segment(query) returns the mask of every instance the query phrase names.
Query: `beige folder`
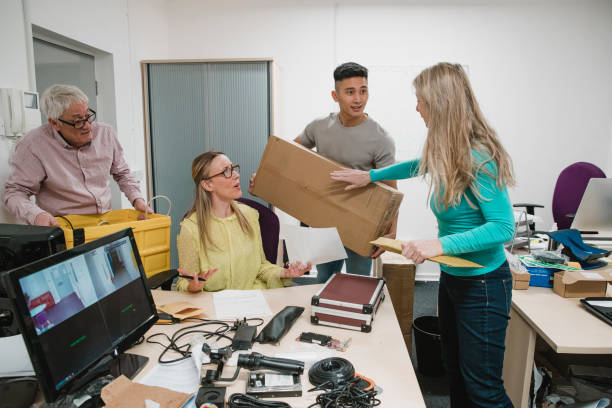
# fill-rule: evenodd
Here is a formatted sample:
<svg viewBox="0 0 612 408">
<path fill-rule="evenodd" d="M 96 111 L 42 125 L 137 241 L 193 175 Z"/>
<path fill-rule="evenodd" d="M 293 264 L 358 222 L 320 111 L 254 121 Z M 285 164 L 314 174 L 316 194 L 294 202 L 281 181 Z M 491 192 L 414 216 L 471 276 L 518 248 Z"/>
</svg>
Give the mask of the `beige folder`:
<svg viewBox="0 0 612 408">
<path fill-rule="evenodd" d="M 448 255 L 442 255 L 429 258 L 427 260 L 451 267 L 468 268 L 482 268 L 483 266 L 465 259 Z M 391 252 L 401 254 L 402 250 L 401 244 L 406 242 L 399 240 L 391 239 L 389 238 L 381 237 L 369 243 L 371 244 Z"/>
</svg>

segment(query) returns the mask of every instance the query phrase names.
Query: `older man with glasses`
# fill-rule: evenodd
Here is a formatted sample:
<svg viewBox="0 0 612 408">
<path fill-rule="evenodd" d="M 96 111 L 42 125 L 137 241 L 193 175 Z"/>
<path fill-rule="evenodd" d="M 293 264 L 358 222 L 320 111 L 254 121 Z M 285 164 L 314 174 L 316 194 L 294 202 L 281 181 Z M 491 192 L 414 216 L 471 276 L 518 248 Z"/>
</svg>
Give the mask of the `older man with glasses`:
<svg viewBox="0 0 612 408">
<path fill-rule="evenodd" d="M 48 118 L 47 123 L 27 133 L 18 143 L 11 161 L 12 172 L 5 185 L 4 202 L 9 211 L 28 223 L 43 226 L 58 225 L 54 217 L 59 215 L 104 213 L 111 209 L 111 194 L 108 175 L 112 176 L 135 209 L 151 212 L 144 201 L 137 182 L 131 174 L 115 131 L 108 125 L 94 122 L 97 114 L 88 107 L 88 98 L 79 88 L 69 85 L 53 85 L 41 95 L 41 108 Z M 36 204 L 30 200 L 31 195 L 36 197 Z"/>
</svg>

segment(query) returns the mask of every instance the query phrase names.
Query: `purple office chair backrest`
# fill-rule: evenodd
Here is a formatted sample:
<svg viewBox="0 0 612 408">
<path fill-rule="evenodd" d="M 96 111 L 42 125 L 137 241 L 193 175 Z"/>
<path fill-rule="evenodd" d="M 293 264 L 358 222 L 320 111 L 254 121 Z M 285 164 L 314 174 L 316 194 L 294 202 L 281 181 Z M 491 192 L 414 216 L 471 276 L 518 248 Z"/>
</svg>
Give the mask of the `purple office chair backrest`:
<svg viewBox="0 0 612 408">
<path fill-rule="evenodd" d="M 279 239 L 280 223 L 277 215 L 270 209 L 264 205 L 256 201 L 245 198 L 239 198 L 238 201 L 255 209 L 259 212 L 259 222 L 261 231 L 263 247 L 266 259 L 272 263 L 276 263 L 277 257 Z"/>
<path fill-rule="evenodd" d="M 575 215 L 590 179 L 593 178 L 606 178 L 605 173 L 595 165 L 585 162 L 577 162 L 565 168 L 560 174 L 557 180 L 553 194 L 552 207 L 553 218 L 556 223 L 558 230 L 570 228 L 573 219 Z"/>
</svg>

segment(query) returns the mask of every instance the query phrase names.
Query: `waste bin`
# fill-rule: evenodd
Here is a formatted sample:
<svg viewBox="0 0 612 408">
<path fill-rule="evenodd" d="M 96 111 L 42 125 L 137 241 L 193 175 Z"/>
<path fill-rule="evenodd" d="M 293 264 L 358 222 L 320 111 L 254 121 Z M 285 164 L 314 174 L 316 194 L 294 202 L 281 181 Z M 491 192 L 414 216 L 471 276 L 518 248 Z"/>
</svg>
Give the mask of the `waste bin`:
<svg viewBox="0 0 612 408">
<path fill-rule="evenodd" d="M 421 374 L 429 376 L 439 376 L 445 373 L 442 363 L 440 332 L 439 328 L 438 317 L 434 316 L 423 316 L 415 319 L 412 326 L 413 328 L 416 350 L 418 370 Z"/>
</svg>

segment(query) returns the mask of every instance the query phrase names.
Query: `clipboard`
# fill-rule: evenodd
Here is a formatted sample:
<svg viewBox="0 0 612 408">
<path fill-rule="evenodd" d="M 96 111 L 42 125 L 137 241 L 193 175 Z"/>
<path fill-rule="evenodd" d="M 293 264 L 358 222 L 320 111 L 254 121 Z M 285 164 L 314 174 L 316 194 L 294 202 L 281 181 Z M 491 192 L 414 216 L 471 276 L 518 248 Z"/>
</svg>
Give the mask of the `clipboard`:
<svg viewBox="0 0 612 408">
<path fill-rule="evenodd" d="M 483 266 L 465 259 L 448 255 L 442 255 L 428 258 L 429 261 L 435 262 L 449 267 L 468 268 L 482 268 Z M 384 249 L 388 251 L 400 254 L 402 253 L 402 249 L 401 244 L 406 242 L 399 240 L 382 237 L 370 242 L 371 244 Z"/>
</svg>

